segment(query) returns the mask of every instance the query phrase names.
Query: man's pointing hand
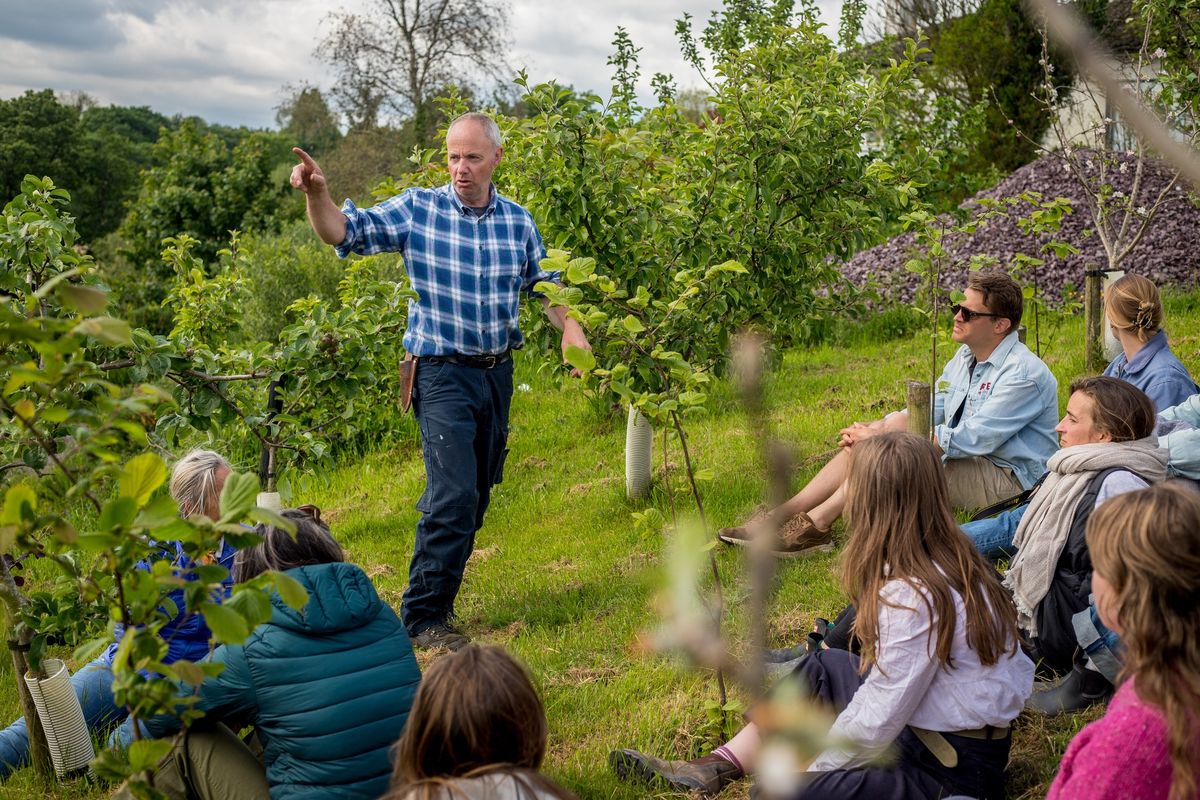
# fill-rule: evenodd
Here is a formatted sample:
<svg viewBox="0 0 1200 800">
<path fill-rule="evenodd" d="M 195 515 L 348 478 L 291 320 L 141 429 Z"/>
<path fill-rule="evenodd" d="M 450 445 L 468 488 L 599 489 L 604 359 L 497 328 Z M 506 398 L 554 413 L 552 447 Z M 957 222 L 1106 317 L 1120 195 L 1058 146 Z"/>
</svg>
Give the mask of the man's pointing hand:
<svg viewBox="0 0 1200 800">
<path fill-rule="evenodd" d="M 295 147 L 291 150 L 302 162 L 294 166 L 290 178 L 290 182 L 293 187 L 307 194 L 315 192 L 319 194 L 327 192 L 328 188 L 324 174 L 315 160 L 299 147 Z"/>
</svg>

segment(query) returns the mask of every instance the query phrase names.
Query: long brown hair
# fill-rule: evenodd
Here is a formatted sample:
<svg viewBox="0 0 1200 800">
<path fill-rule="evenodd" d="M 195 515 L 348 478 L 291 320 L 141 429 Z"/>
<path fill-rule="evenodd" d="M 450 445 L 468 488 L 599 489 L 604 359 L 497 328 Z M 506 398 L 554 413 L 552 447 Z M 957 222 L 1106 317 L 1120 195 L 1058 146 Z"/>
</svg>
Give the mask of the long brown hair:
<svg viewBox="0 0 1200 800">
<path fill-rule="evenodd" d="M 1138 697 L 1162 710 L 1167 724 L 1168 746 L 1173 772 L 1170 800 L 1190 800 L 1196 796 L 1198 785 L 1197 764 L 1200 760 L 1197 727 L 1200 715 L 1200 606 L 1195 595 L 1200 582 L 1200 494 L 1190 487 L 1171 482 L 1111 498 L 1090 516 L 1085 535 L 1095 571 L 1112 586 L 1112 611 L 1119 622 L 1125 653 L 1122 680 L 1133 678 Z"/>
<path fill-rule="evenodd" d="M 548 728 L 544 707 L 524 667 L 500 647 L 472 645 L 438 659 L 424 674 L 403 733 L 394 751 L 394 768 L 387 800 L 443 800 L 454 796 L 454 780 L 475 778 L 494 773 L 507 773 L 529 797 L 547 796 L 575 800 L 574 796 L 537 774 L 546 752 Z"/>
<path fill-rule="evenodd" d="M 878 638 L 880 591 L 886 582 L 899 579 L 915 587 L 931 619 L 930 638 L 936 637 L 936 659 L 947 668 L 953 667 L 951 653 L 957 618 L 952 590 L 961 596 L 965 605 L 967 641 L 984 665 L 996 664 L 1004 654 L 1015 652 L 1018 640 L 1015 608 L 995 572 L 960 529 L 951 512 L 943 469 L 937 452 L 931 442 L 911 433 L 896 432 L 877 435 L 853 447 L 848 481 L 846 515 L 850 536 L 842 557 L 842 583 L 858 610 L 854 630 L 862 644 L 862 671 L 876 661 Z"/>
</svg>

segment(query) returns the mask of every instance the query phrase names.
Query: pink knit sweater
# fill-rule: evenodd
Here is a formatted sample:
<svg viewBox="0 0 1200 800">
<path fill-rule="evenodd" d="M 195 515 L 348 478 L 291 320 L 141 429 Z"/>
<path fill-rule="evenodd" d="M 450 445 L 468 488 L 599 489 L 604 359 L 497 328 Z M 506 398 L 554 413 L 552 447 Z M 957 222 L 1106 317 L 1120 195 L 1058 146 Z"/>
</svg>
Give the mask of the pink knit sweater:
<svg viewBox="0 0 1200 800">
<path fill-rule="evenodd" d="M 1046 800 L 1166 800 L 1171 785 L 1172 771 L 1168 752 L 1166 723 L 1159 709 L 1142 701 L 1135 692 L 1132 681 L 1126 681 L 1115 694 L 1104 717 L 1086 726 L 1070 743 Z M 1196 743 L 1200 753 L 1200 733 Z"/>
</svg>

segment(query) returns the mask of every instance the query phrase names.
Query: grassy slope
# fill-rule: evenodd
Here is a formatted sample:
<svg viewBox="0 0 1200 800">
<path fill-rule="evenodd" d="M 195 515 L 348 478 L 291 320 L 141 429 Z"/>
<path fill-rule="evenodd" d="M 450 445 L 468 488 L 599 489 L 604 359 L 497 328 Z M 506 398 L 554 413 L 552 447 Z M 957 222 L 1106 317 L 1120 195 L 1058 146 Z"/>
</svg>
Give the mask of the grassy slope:
<svg viewBox="0 0 1200 800">
<path fill-rule="evenodd" d="M 522 358 L 517 379 L 531 388 L 515 395 L 505 483 L 498 487 L 460 595 L 458 612 L 476 640 L 503 644 L 530 666 L 543 692 L 552 731 L 547 772 L 584 798 L 635 798 L 646 792 L 614 781 L 605 763 L 609 749 L 632 746 L 662 755 L 689 756 L 708 746 L 704 701 L 717 695 L 713 678 L 672 658 L 646 652 L 638 637 L 655 625 L 654 599 L 662 584 L 658 567 L 663 549 L 661 537 L 638 534 L 633 527 L 623 485 L 623 419 L 600 416 L 577 387 L 540 372 Z M 903 403 L 903 379 L 923 377 L 928 364 L 927 337 L 919 334 L 881 343 L 867 341 L 788 354 L 769 388 L 774 427 L 797 454 L 796 486 L 819 468 L 834 446 L 836 430 L 849 421 L 870 419 Z M 302 500 L 318 503 L 353 560 L 367 568 L 384 598 L 397 607 L 404 589 L 423 474 L 416 440 L 381 442 L 377 452 L 334 473 L 326 490 Z M 717 475 L 703 490 L 709 520 L 719 526 L 739 520 L 761 499 L 762 484 L 756 446 L 737 407 L 718 389 L 714 413 L 691 422 L 692 457 Z M 779 644 L 798 641 L 816 616 L 832 616 L 844 603 L 835 578 L 836 553 L 783 563 L 770 617 L 773 640 Z M 1094 713 L 1049 723 L 1022 718 L 1015 740 L 1012 791 L 1014 797 L 1042 797 L 1068 740 Z M 1065 404 L 1065 385 L 1081 372 L 1082 318 L 1063 319 L 1043 340 L 1046 359 L 1060 380 L 1060 403 Z M 1194 311 L 1200 295 L 1174 297 L 1167 308 L 1175 350 L 1188 364 L 1197 364 L 1200 338 Z M 717 550 L 731 605 L 731 627 L 737 635 L 746 593 L 741 552 Z M 0 788 L 0 797 L 88 798 L 104 796 L 81 787 L 41 788 L 26 769 Z M 13 715 L 16 704 L 10 687 L 0 701 L 0 713 Z M 667 507 L 661 479 L 650 502 Z M 726 790 L 724 798 L 744 797 L 746 782 Z M 656 471 L 662 472 L 661 436 L 655 436 Z M 11 687 L 11 666 L 3 664 L 0 685 Z M 672 465 L 682 460 L 677 449 L 668 456 Z"/>
</svg>

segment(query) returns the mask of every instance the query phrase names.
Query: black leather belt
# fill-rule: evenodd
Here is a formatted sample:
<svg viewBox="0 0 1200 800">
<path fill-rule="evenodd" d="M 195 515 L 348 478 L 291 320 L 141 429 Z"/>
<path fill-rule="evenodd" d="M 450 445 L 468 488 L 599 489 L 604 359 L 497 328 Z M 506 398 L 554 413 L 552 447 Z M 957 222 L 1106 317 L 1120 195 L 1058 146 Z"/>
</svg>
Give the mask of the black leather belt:
<svg viewBox="0 0 1200 800">
<path fill-rule="evenodd" d="M 447 363 L 479 369 L 490 369 L 507 362 L 511 359 L 511 351 L 506 351 L 497 354 L 475 355 L 453 354 L 421 357 L 421 360 L 431 363 Z"/>
</svg>

